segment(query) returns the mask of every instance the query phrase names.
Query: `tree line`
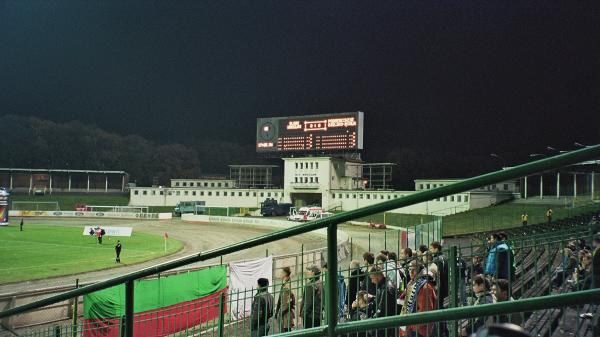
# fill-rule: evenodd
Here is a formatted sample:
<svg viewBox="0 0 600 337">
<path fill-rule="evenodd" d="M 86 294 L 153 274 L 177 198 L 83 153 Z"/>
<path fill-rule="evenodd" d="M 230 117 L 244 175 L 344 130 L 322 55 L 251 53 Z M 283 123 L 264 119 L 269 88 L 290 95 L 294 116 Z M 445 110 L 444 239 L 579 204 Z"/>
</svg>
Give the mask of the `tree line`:
<svg viewBox="0 0 600 337">
<path fill-rule="evenodd" d="M 159 184 L 167 184 L 171 178 L 197 178 L 203 175 L 216 174 L 228 176 L 228 164 L 273 164 L 281 166 L 281 161 L 258 158 L 253 144 L 242 145 L 220 140 L 207 140 L 199 138 L 196 144 L 160 144 L 138 135 L 122 135 L 108 132 L 94 125 L 89 125 L 75 121 L 60 123 L 37 118 L 11 115 L 2 115 L 0 119 L 4 131 L 0 141 L 0 146 L 4 152 L 0 159 L 0 167 L 68 169 L 109 170 L 122 170 L 130 173 L 130 180 L 141 186 L 148 186 L 157 180 Z M 500 168 L 500 164 L 488 155 L 464 155 L 423 148 L 405 147 L 400 144 L 382 154 L 372 154 L 371 161 L 385 160 L 396 164 L 393 169 L 393 186 L 402 189 L 413 189 L 414 179 L 425 178 L 463 178 Z M 275 172 L 274 183 L 282 186 L 282 172 Z"/>
<path fill-rule="evenodd" d="M 0 145 L 4 152 L 0 159 L 1 167 L 25 168 L 108 170 L 122 170 L 130 173 L 130 181 L 146 187 L 158 179 L 158 184 L 167 184 L 170 178 L 196 178 L 204 174 L 228 174 L 227 164 L 245 164 L 257 162 L 254 148 L 221 141 L 210 141 L 192 145 L 178 144 L 160 144 L 137 135 L 121 135 L 108 132 L 94 125 L 88 125 L 75 121 L 59 123 L 34 117 L 27 117 L 11 115 L 2 115 L 0 121 L 4 128 L 0 141 Z"/>
</svg>

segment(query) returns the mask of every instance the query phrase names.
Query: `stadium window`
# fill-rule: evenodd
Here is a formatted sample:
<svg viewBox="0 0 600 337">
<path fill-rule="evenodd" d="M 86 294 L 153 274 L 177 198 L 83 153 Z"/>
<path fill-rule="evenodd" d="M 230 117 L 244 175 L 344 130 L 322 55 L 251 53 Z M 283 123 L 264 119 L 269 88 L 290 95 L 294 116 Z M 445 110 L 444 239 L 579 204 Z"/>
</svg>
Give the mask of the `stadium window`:
<svg viewBox="0 0 600 337">
<path fill-rule="evenodd" d="M 394 194 L 394 199 L 395 199 L 399 196 L 397 194 Z"/>
<path fill-rule="evenodd" d="M 304 179 L 304 183 L 308 183 L 308 177 L 305 177 Z"/>
<path fill-rule="evenodd" d="M 426 187 L 428 190 L 432 187 L 431 186 L 430 184 L 427 184 Z"/>
<path fill-rule="evenodd" d="M 210 186 L 213 187 L 215 187 L 215 183 L 213 182 L 211 182 Z"/>
<path fill-rule="evenodd" d="M 468 202 L 468 195 L 465 195 L 464 198 L 464 202 Z"/>
<path fill-rule="evenodd" d="M 196 196 L 197 192 L 196 191 L 192 191 L 192 195 L 195 196 Z"/>
<path fill-rule="evenodd" d="M 340 199 L 344 196 L 341 194 L 342 193 L 338 194 L 338 198 L 340 198 Z M 345 197 L 348 198 L 348 196 Z"/>
<path fill-rule="evenodd" d="M 503 187 L 504 190 L 507 191 L 509 187 L 509 185 L 508 184 L 504 184 Z"/>
<path fill-rule="evenodd" d="M 228 196 L 228 192 L 226 191 L 224 191 L 223 194 L 223 196 Z"/>
<path fill-rule="evenodd" d="M 264 197 L 264 192 L 260 192 L 260 196 L 261 198 Z"/>
<path fill-rule="evenodd" d="M 298 163 L 295 163 L 295 169 L 298 169 Z"/>
<path fill-rule="evenodd" d="M 257 196 L 257 192 L 253 192 L 253 197 L 256 197 Z"/>
<path fill-rule="evenodd" d="M 370 200 L 371 195 L 369 194 L 366 195 L 368 200 L 369 198 Z"/>
<path fill-rule="evenodd" d="M 383 200 L 384 199 L 384 195 L 382 195 L 384 194 L 380 195 L 380 199 Z"/>
<path fill-rule="evenodd" d="M 222 187 L 222 183 L 218 183 L 218 187 Z"/>
<path fill-rule="evenodd" d="M 187 196 L 188 195 L 188 191 L 184 191 L 184 195 Z"/>
<path fill-rule="evenodd" d="M 353 194 L 353 199 L 356 199 L 356 194 Z"/>
<path fill-rule="evenodd" d="M 212 191 L 208 191 L 208 196 L 212 196 Z"/>
<path fill-rule="evenodd" d="M 267 194 L 267 197 L 271 197 L 271 193 L 269 191 Z"/>
<path fill-rule="evenodd" d="M 455 200 L 454 196 L 450 196 L 450 201 L 452 202 L 456 201 Z"/>
<path fill-rule="evenodd" d="M 433 184 L 433 188 L 436 188 L 437 186 L 437 184 Z"/>
<path fill-rule="evenodd" d="M 310 165 L 310 169 L 313 169 L 313 162 L 311 162 Z"/>
<path fill-rule="evenodd" d="M 423 184 L 419 184 L 419 189 L 422 190 L 423 188 Z"/>
<path fill-rule="evenodd" d="M 295 177 L 295 181 L 293 182 L 298 183 L 298 177 Z"/>
<path fill-rule="evenodd" d="M 159 193 L 160 195 L 164 195 L 164 191 L 161 190 Z"/>
<path fill-rule="evenodd" d="M 305 164 L 305 169 L 308 169 L 309 167 L 309 165 L 307 161 Z"/>
<path fill-rule="evenodd" d="M 200 191 L 200 196 L 204 196 L 204 191 Z"/>
<path fill-rule="evenodd" d="M 391 195 L 388 195 L 387 198 L 388 200 L 391 199 Z"/>
<path fill-rule="evenodd" d="M 242 196 L 242 192 L 238 192 L 238 196 L 242 197 L 240 196 Z"/>
<path fill-rule="evenodd" d="M 448 201 L 447 200 L 447 196 L 444 196 L 443 199 L 444 202 Z"/>
<path fill-rule="evenodd" d="M 178 187 L 179 186 L 179 182 L 175 182 L 175 186 Z"/>
<path fill-rule="evenodd" d="M 363 194 L 361 194 L 363 193 L 359 194 L 359 198 L 362 199 L 363 199 Z"/>
<path fill-rule="evenodd" d="M 176 191 L 176 195 L 179 196 L 181 194 L 180 191 Z"/>
<path fill-rule="evenodd" d="M 225 187 L 229 187 L 229 183 L 227 182 L 225 183 L 224 184 Z"/>
<path fill-rule="evenodd" d="M 300 165 L 300 169 L 303 169 L 303 164 L 301 161 Z"/>
<path fill-rule="evenodd" d="M 182 182 L 182 186 L 184 187 L 187 187 L 187 182 Z"/>
<path fill-rule="evenodd" d="M 150 191 L 152 192 L 152 195 L 156 195 L 156 191 L 154 190 Z"/>
<path fill-rule="evenodd" d="M 216 196 L 219 196 L 220 194 L 219 190 L 218 192 L 217 190 L 215 193 Z"/>
<path fill-rule="evenodd" d="M 313 177 L 310 177 L 310 183 L 313 183 Z"/>
<path fill-rule="evenodd" d="M 204 187 L 208 187 L 208 183 L 206 182 L 204 182 Z"/>
<path fill-rule="evenodd" d="M 316 162 L 315 163 L 315 169 L 318 169 L 318 164 L 320 163 Z"/>
<path fill-rule="evenodd" d="M 335 199 L 335 193 L 332 193 L 331 195 L 332 199 Z"/>
<path fill-rule="evenodd" d="M 250 192 L 246 192 L 246 195 L 247 197 L 250 196 Z"/>
<path fill-rule="evenodd" d="M 318 183 L 318 177 L 315 177 L 315 183 Z"/>
<path fill-rule="evenodd" d="M 462 202 L 462 197 L 463 196 L 459 195 L 457 197 L 457 202 Z"/>
<path fill-rule="evenodd" d="M 139 191 L 138 190 L 134 190 L 134 195 L 139 195 Z"/>
</svg>

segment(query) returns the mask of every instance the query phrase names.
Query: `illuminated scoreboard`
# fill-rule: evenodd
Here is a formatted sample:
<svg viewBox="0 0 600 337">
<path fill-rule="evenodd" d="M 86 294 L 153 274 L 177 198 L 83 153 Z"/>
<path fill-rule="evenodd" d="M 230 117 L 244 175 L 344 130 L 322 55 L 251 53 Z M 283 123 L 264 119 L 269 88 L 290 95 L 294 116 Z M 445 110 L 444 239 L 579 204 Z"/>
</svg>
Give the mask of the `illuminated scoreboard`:
<svg viewBox="0 0 600 337">
<path fill-rule="evenodd" d="M 354 112 L 318 115 L 287 117 L 261 118 L 257 119 L 257 137 L 256 148 L 258 153 L 305 152 L 315 151 L 322 152 L 332 152 L 350 150 L 363 150 L 363 134 L 364 112 Z"/>
</svg>

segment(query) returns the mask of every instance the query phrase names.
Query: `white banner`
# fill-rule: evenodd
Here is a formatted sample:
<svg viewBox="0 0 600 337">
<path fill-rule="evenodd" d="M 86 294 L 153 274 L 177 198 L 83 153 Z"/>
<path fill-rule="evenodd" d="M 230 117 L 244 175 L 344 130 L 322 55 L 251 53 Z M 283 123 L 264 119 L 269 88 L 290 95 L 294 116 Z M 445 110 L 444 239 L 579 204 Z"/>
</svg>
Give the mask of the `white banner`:
<svg viewBox="0 0 600 337">
<path fill-rule="evenodd" d="M 85 226 L 84 228 L 83 235 L 95 235 L 95 231 L 100 227 L 100 228 L 105 230 L 105 235 L 110 236 L 123 236 L 130 237 L 132 234 L 132 228 L 130 227 L 118 227 L 98 226 Z M 93 231 L 93 234 L 89 234 L 92 233 Z"/>
<path fill-rule="evenodd" d="M 112 218 L 135 219 L 158 219 L 159 217 L 158 213 L 142 213 L 120 212 L 85 211 L 29 211 L 31 210 L 15 211 L 10 210 L 9 213 L 10 216 L 35 217 L 76 217 L 99 218 Z"/>
<path fill-rule="evenodd" d="M 231 320 L 243 319 L 250 316 L 252 300 L 257 288 L 257 282 L 259 278 L 267 278 L 271 286 L 273 283 L 272 266 L 273 260 L 271 256 L 262 259 L 245 262 L 233 262 L 229 263 L 230 283 L 230 303 L 232 303 L 231 312 Z"/>
</svg>

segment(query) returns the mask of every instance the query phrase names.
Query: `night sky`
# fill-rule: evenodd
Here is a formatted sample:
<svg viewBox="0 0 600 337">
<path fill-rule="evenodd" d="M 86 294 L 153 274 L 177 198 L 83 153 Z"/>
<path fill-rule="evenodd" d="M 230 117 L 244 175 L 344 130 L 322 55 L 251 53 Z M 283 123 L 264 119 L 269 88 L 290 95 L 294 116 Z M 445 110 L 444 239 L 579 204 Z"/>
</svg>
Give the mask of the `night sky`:
<svg viewBox="0 0 600 337">
<path fill-rule="evenodd" d="M 256 117 L 302 115 L 360 110 L 365 112 L 366 160 L 381 160 L 394 147 L 421 148 L 467 154 L 526 154 L 543 151 L 546 146 L 572 150 L 574 141 L 587 144 L 600 142 L 600 11 L 585 2 L 567 1 L 339 1 L 102 1 L 0 0 L 0 113 L 33 116 L 56 121 L 80 120 L 120 134 L 138 134 L 160 143 L 197 144 L 207 140 L 223 140 L 246 144 L 255 142 Z"/>
</svg>

